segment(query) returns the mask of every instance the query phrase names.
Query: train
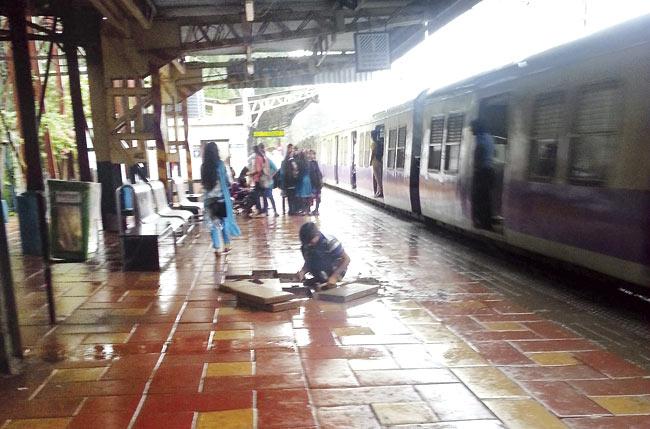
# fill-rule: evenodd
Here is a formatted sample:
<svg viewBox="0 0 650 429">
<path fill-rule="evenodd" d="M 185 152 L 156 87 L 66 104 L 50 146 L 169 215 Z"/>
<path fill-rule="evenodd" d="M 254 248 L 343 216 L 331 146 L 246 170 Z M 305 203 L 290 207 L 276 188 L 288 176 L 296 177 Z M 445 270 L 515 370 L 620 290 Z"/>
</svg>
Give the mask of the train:
<svg viewBox="0 0 650 429">
<path fill-rule="evenodd" d="M 440 89 L 424 91 L 411 101 L 373 115 L 371 119 L 309 137 L 309 145 L 316 150 L 326 184 L 369 198 L 375 198 L 371 164 L 371 131 L 377 129 L 383 137 L 383 205 L 517 248 L 638 285 L 650 287 L 650 19 L 648 15 L 532 56 L 520 62 L 464 80 Z M 475 118 L 485 124 L 495 141 L 494 172 L 492 207 L 499 225 L 492 231 L 476 228 L 472 213 L 473 154 L 476 142 L 469 125 Z"/>
</svg>

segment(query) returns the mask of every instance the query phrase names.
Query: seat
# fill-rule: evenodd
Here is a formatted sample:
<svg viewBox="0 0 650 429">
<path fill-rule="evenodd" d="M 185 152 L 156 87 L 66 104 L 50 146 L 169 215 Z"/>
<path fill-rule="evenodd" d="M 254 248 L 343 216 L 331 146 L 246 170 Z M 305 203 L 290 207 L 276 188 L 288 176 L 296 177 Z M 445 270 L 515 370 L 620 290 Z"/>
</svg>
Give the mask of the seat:
<svg viewBox="0 0 650 429">
<path fill-rule="evenodd" d="M 159 216 L 168 220 L 173 224 L 180 222 L 185 233 L 192 222 L 193 213 L 186 210 L 174 209 L 170 208 L 163 183 L 159 181 L 155 180 L 149 182 L 148 185 L 151 189 L 153 193 L 153 200 L 156 208 L 156 212 Z"/>
<path fill-rule="evenodd" d="M 188 197 L 187 188 L 185 181 L 180 177 L 175 177 L 173 181 L 176 191 L 178 202 L 177 207 L 182 210 L 190 211 L 195 215 L 201 217 L 203 216 L 204 206 L 201 202 L 190 201 Z"/>
</svg>

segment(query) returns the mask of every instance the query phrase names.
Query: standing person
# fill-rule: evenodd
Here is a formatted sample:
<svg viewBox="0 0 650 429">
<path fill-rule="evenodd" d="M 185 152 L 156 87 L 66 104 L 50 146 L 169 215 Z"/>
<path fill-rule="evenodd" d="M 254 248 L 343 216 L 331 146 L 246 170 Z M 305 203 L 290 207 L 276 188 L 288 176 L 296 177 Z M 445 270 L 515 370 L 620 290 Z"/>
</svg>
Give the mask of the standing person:
<svg viewBox="0 0 650 429">
<path fill-rule="evenodd" d="M 209 223 L 213 248 L 217 256 L 222 255 L 220 237 L 223 234 L 223 253 L 228 253 L 231 249 L 230 238 L 239 236 L 241 232 L 234 218 L 233 209 L 229 188 L 228 174 L 225 166 L 219 155 L 218 147 L 215 143 L 211 142 L 204 147 L 203 162 L 201 168 L 201 180 L 204 190 L 204 203 L 207 215 L 206 219 Z"/>
<path fill-rule="evenodd" d="M 281 165 L 279 176 L 280 176 L 282 189 L 287 199 L 289 208 L 288 215 L 295 215 L 297 211 L 295 194 L 296 192 L 296 186 L 298 175 L 298 169 L 294 157 L 294 148 L 292 144 L 288 144 L 285 158 Z"/>
<path fill-rule="evenodd" d="M 379 198 L 383 198 L 383 139 L 380 133 L 380 127 L 378 126 L 373 130 L 371 132 L 372 143 L 371 152 L 371 163 L 373 174 L 373 187 L 375 195 L 374 196 Z"/>
<path fill-rule="evenodd" d="M 476 144 L 474 154 L 474 172 L 472 186 L 472 206 L 473 220 L 476 227 L 488 230 L 493 230 L 492 225 L 492 204 L 491 197 L 494 174 L 493 167 L 493 160 L 495 149 L 493 137 L 487 131 L 483 123 L 478 119 L 471 122 L 471 128 L 472 132 L 476 137 Z"/>
<path fill-rule="evenodd" d="M 345 251 L 341 243 L 334 237 L 323 235 L 312 221 L 302 225 L 299 233 L 301 244 L 301 250 L 304 260 L 304 264 L 302 268 L 298 273 L 298 277 L 300 281 L 304 280 L 307 273 L 311 274 L 313 278 L 303 282 L 309 286 L 326 283 L 329 285 L 334 285 L 344 276 L 350 262 L 350 258 Z"/>
<path fill-rule="evenodd" d="M 263 152 L 257 144 L 253 148 L 255 155 L 254 166 L 253 171 L 249 173 L 252 177 L 254 185 L 254 194 L 256 209 L 257 207 L 258 216 L 266 215 L 268 206 L 268 202 L 263 209 L 259 199 L 264 198 L 264 193 L 270 181 L 270 177 L 269 164 L 267 159 Z"/>
<path fill-rule="evenodd" d="M 309 175 L 311 183 L 312 188 L 313 198 L 316 204 L 315 209 L 310 214 L 314 216 L 319 216 L 319 208 L 321 200 L 321 190 L 323 185 L 322 174 L 316 159 L 316 153 L 314 150 L 310 150 L 309 163 Z"/>
<path fill-rule="evenodd" d="M 269 180 L 265 184 L 263 191 L 263 209 L 264 213 L 268 214 L 268 200 L 270 199 L 274 213 L 275 218 L 279 216 L 276 208 L 276 204 L 273 195 L 273 189 L 275 186 L 274 179 L 278 171 L 276 166 L 272 159 L 266 155 L 264 144 L 260 143 L 258 146 L 259 150 L 266 159 L 266 161 L 268 164 L 268 174 Z"/>
<path fill-rule="evenodd" d="M 296 186 L 296 198 L 298 201 L 298 214 L 304 215 L 309 214 L 309 204 L 313 196 L 311 182 L 309 172 L 309 162 L 307 158 L 307 151 L 302 151 L 296 156 L 296 160 L 298 168 L 298 178 Z"/>
</svg>

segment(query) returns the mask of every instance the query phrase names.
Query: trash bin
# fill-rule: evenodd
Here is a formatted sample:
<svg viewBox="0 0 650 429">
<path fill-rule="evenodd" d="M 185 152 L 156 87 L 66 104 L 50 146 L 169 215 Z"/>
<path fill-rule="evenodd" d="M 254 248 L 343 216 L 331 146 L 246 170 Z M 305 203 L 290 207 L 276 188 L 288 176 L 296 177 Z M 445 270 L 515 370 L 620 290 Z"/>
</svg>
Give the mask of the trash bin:
<svg viewBox="0 0 650 429">
<path fill-rule="evenodd" d="M 98 223 L 101 217 L 100 212 L 101 184 L 91 182 L 78 182 L 55 180 L 48 180 L 50 217 L 51 256 L 60 260 L 81 262 L 86 260 L 89 253 L 96 252 L 98 245 Z"/>
<path fill-rule="evenodd" d="M 41 236 L 39 226 L 37 192 L 31 191 L 28 191 L 16 196 L 16 210 L 18 215 L 21 244 L 23 255 L 42 256 Z"/>
</svg>

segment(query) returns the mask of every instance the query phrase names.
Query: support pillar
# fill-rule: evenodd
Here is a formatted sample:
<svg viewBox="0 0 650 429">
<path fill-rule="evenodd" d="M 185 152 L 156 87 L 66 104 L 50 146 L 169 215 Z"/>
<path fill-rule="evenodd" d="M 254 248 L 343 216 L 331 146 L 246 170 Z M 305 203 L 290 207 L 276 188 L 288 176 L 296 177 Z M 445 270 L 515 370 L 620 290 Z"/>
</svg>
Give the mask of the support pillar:
<svg viewBox="0 0 650 429">
<path fill-rule="evenodd" d="M 194 193 L 193 175 L 192 168 L 192 154 L 190 148 L 188 137 L 189 133 L 188 111 L 187 102 L 187 97 L 181 102 L 181 106 L 183 122 L 184 139 L 186 152 L 186 160 L 188 176 L 188 188 L 190 193 Z"/>
<path fill-rule="evenodd" d="M 158 67 L 154 66 L 150 66 L 150 71 L 152 79 L 152 100 L 154 111 L 153 117 L 154 125 L 153 133 L 154 133 L 156 145 L 157 163 L 159 179 L 168 189 L 168 178 L 166 152 L 165 144 L 162 132 L 162 99 L 160 75 Z"/>
<path fill-rule="evenodd" d="M 10 36 L 14 57 L 14 72 L 19 104 L 19 108 L 22 121 L 21 125 L 24 138 L 25 155 L 27 166 L 27 190 L 35 192 L 37 196 L 38 216 L 44 266 L 44 272 L 49 308 L 50 323 L 54 324 L 56 322 L 49 256 L 49 237 L 45 214 L 46 210 L 46 205 L 44 197 L 44 188 L 34 102 L 34 90 L 32 84 L 30 61 L 27 39 L 27 29 L 25 20 L 26 0 L 13 0 L 8 7 L 8 18 L 10 26 Z"/>
<path fill-rule="evenodd" d="M 108 117 L 108 109 L 107 85 L 104 68 L 102 48 L 100 34 L 101 20 L 97 19 L 95 24 L 85 35 L 86 61 L 89 79 L 90 100 L 93 128 L 93 145 L 97 161 L 97 176 L 102 188 L 101 207 L 103 226 L 104 231 L 118 231 L 118 221 L 115 192 L 122 183 L 121 169 L 119 164 L 114 164 L 111 159 L 109 136 L 110 132 Z"/>
<path fill-rule="evenodd" d="M 88 152 L 85 128 L 85 121 L 79 71 L 77 47 L 70 38 L 66 38 L 65 49 L 69 80 L 70 92 L 77 147 L 77 157 L 79 165 L 80 180 L 88 182 L 92 181 L 88 157 Z M 69 21 L 65 20 L 63 25 L 67 25 Z"/>
</svg>

